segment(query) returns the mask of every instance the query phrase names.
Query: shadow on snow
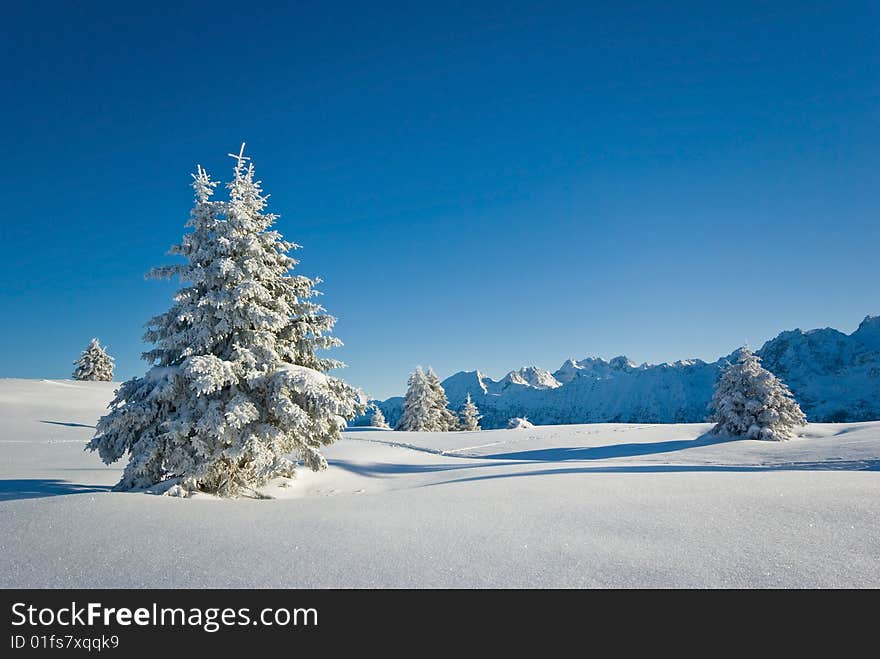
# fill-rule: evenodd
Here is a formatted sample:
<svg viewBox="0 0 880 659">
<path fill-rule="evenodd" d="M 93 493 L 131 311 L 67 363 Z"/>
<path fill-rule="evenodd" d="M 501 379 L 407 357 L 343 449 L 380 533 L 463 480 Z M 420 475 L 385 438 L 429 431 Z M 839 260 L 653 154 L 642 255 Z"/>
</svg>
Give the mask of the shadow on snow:
<svg viewBox="0 0 880 659">
<path fill-rule="evenodd" d="M 482 455 L 447 456 L 470 460 L 443 464 L 371 463 L 355 463 L 345 460 L 330 460 L 332 464 L 348 471 L 369 477 L 381 477 L 386 475 L 430 473 L 516 466 L 523 467 L 545 463 L 559 463 L 645 456 L 668 453 L 728 442 L 732 439 L 706 433 L 698 438 L 648 443 L 629 443 L 592 447 L 561 447 Z M 600 473 L 633 473 L 728 472 L 814 471 L 880 471 L 880 460 L 831 460 L 827 461 L 796 462 L 750 465 L 724 464 L 674 464 L 566 467 L 531 470 L 525 469 L 513 472 L 479 475 L 427 484 L 433 486 L 454 483 L 529 476 Z"/>
<path fill-rule="evenodd" d="M 0 480 L 0 501 L 40 498 L 73 494 L 107 492 L 111 490 L 111 486 L 85 485 L 57 479 L 11 479 L 7 480 Z"/>
<path fill-rule="evenodd" d="M 331 459 L 330 464 L 356 474 L 375 478 L 395 474 L 408 474 L 429 473 L 490 467 L 495 468 L 506 465 L 521 464 L 516 462 L 499 462 L 487 463 L 483 462 L 477 463 L 473 462 L 463 463 L 439 464 L 376 463 L 355 463 L 347 460 Z"/>
<path fill-rule="evenodd" d="M 56 425 L 64 426 L 69 427 L 74 427 L 89 428 L 93 429 L 96 427 L 93 425 L 84 424 L 72 422 L 65 422 L 46 420 L 40 420 L 40 423 Z"/>
<path fill-rule="evenodd" d="M 547 448 L 515 452 L 491 454 L 479 457 L 486 459 L 520 460 L 525 461 L 550 462 L 596 460 L 651 455 L 707 446 L 732 441 L 728 438 L 706 433 L 694 439 L 679 440 L 645 443 L 628 443 L 591 447 L 569 447 Z"/>
<path fill-rule="evenodd" d="M 802 471 L 880 471 L 880 460 L 858 460 L 851 461 L 809 462 L 760 465 L 648 465 L 593 467 L 576 467 L 538 470 L 488 475 L 475 476 L 427 484 L 425 487 L 488 480 L 534 476 L 542 476 L 572 474 L 611 473 L 631 474 L 662 473 L 707 472 L 724 473 Z"/>
</svg>

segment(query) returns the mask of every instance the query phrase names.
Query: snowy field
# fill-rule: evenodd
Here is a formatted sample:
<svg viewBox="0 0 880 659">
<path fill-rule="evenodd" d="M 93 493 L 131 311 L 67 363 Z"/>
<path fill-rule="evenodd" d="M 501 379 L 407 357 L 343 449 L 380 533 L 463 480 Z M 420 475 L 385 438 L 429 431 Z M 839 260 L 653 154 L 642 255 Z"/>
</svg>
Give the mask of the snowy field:
<svg viewBox="0 0 880 659">
<path fill-rule="evenodd" d="M 220 500 L 205 496 L 186 499 L 107 491 L 119 478 L 123 464 L 107 467 L 83 448 L 116 385 L 96 382 L 0 380 L 0 587 L 880 587 L 880 422 L 809 425 L 803 438 L 781 443 L 750 441 L 721 442 L 705 435 L 708 424 L 666 425 L 602 424 L 459 433 L 406 433 L 353 428 L 342 442 L 326 450 L 331 469 L 319 474 L 302 471 L 289 488 L 274 483 L 264 491 L 277 500 Z"/>
</svg>

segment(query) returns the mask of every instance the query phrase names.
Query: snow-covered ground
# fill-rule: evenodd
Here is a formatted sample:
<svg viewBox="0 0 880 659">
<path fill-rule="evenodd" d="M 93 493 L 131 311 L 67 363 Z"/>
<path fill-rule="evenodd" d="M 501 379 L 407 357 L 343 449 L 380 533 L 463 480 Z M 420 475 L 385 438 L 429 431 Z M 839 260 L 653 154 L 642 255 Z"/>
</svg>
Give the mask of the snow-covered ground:
<svg viewBox="0 0 880 659">
<path fill-rule="evenodd" d="M 809 425 L 802 439 L 781 443 L 750 441 L 721 442 L 705 435 L 708 424 L 658 425 L 603 424 L 459 433 L 402 433 L 365 428 L 349 431 L 344 441 L 328 449 L 329 471 L 318 474 L 302 471 L 292 486 L 265 489 L 278 500 L 220 500 L 205 496 L 186 499 L 106 491 L 118 480 L 123 465 L 106 466 L 83 448 L 116 385 L 95 382 L 0 380 L 0 587 L 880 587 L 880 422 Z"/>
</svg>

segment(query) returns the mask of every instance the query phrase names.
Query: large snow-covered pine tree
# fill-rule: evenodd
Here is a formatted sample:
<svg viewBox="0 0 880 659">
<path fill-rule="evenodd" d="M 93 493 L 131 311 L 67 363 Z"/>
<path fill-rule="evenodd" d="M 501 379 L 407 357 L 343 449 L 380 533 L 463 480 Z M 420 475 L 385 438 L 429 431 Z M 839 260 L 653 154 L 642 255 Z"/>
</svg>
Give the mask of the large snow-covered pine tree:
<svg viewBox="0 0 880 659">
<path fill-rule="evenodd" d="M 335 322 L 313 299 L 319 280 L 289 273 L 298 262 L 287 254 L 298 246 L 285 240 L 271 228 L 277 216 L 265 213 L 266 198 L 242 149 L 236 156 L 228 201 L 211 200 L 216 184 L 200 166 L 194 180 L 196 202 L 187 225 L 192 229 L 171 252 L 185 258 L 185 263 L 154 269 L 154 277 L 178 277 L 186 285 L 175 296 L 172 308 L 148 322 L 145 339 L 155 347 L 143 355 L 151 367 L 145 375 L 123 383 L 87 448 L 97 452 L 106 463 L 115 462 L 129 452 L 129 460 L 117 489 L 153 488 L 156 492 L 173 488 L 187 492 L 198 490 L 230 497 L 253 491 L 275 476 L 294 477 L 296 457 L 316 472 L 327 466 L 320 449 L 338 439 L 347 419 L 366 411 L 359 392 L 325 372 L 342 364 L 319 356 L 316 351 L 341 344 L 330 333 Z"/>
<path fill-rule="evenodd" d="M 76 380 L 87 381 L 112 381 L 114 368 L 114 360 L 100 344 L 97 338 L 93 338 L 78 360 L 74 362 L 75 369 L 71 377 Z"/>
<path fill-rule="evenodd" d="M 766 440 L 784 440 L 792 437 L 794 428 L 806 424 L 805 415 L 785 384 L 761 365 L 760 358 L 747 348 L 741 348 L 738 360 L 726 367 L 719 377 L 710 406 L 713 411 L 711 419 L 717 425 L 710 431 L 716 435 Z"/>
<path fill-rule="evenodd" d="M 426 373 L 426 377 L 433 394 L 433 399 L 434 415 L 436 419 L 434 423 L 438 431 L 455 431 L 459 429 L 458 420 L 456 416 L 448 407 L 448 399 L 439 378 L 430 366 Z"/>
<path fill-rule="evenodd" d="M 423 370 L 419 366 L 408 378 L 408 387 L 405 395 L 401 417 L 395 427 L 396 431 L 435 431 L 439 430 L 437 422 L 438 417 L 435 411 L 434 393 Z"/>
<path fill-rule="evenodd" d="M 378 405 L 374 405 L 374 411 L 371 417 L 370 422 L 370 427 L 382 428 L 386 429 L 390 427 L 387 422 L 381 409 Z"/>
<path fill-rule="evenodd" d="M 472 401 L 469 391 L 465 402 L 460 411 L 460 429 L 466 431 L 475 431 L 480 430 L 479 420 L 481 416 L 477 407 Z"/>
</svg>

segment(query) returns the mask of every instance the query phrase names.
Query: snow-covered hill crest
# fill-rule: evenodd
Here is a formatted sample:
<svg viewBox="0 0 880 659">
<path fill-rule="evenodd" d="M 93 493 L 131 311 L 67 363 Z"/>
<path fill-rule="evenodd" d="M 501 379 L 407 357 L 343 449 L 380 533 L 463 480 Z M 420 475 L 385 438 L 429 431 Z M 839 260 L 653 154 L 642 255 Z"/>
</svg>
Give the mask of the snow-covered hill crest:
<svg viewBox="0 0 880 659">
<path fill-rule="evenodd" d="M 487 429 L 505 427 L 509 418 L 523 416 L 540 425 L 609 422 L 647 423 L 691 423 L 705 420 L 713 386 L 722 368 L 737 356 L 736 352 L 710 363 L 696 359 L 660 364 L 636 364 L 622 355 L 608 360 L 597 357 L 567 361 L 554 373 L 532 366 L 512 371 L 497 381 L 477 371 L 459 372 L 442 381 L 452 408 L 460 407 L 469 393 L 483 415 L 482 426 Z M 784 331 L 757 351 L 765 367 L 787 383 L 811 422 L 854 422 L 880 419 L 880 316 L 868 316 L 850 336 L 832 328 Z M 396 397 L 378 403 L 392 425 L 400 415 L 401 399 Z"/>
</svg>

